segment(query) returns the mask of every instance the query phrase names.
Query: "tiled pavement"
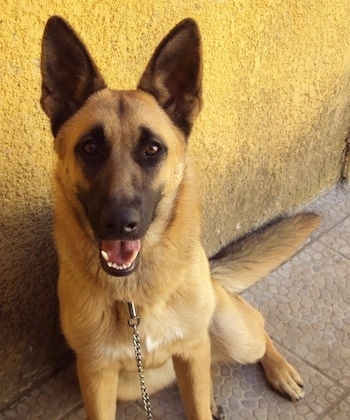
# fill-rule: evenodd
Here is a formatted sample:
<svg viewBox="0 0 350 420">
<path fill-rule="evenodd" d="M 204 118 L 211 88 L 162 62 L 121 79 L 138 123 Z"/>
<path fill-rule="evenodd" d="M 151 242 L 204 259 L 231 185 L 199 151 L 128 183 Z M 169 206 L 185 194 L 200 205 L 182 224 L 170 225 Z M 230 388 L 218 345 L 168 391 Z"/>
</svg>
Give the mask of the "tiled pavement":
<svg viewBox="0 0 350 420">
<path fill-rule="evenodd" d="M 304 379 L 306 395 L 303 401 L 295 404 L 288 401 L 274 391 L 267 385 L 260 365 L 250 366 L 219 366 L 214 369 L 215 391 L 218 404 L 224 407 L 228 419 L 307 419 L 350 420 L 350 189 L 345 190 L 336 186 L 306 207 L 324 215 L 324 223 L 313 235 L 311 239 L 294 258 L 243 294 L 255 306 L 259 308 L 267 320 L 267 329 L 280 350 L 296 367 Z M 0 414 L 0 419 L 85 419 L 78 387 L 74 367 L 69 367 L 38 387 Z M 151 397 L 154 419 L 178 420 L 184 419 L 180 398 L 175 386 Z M 118 419 L 146 419 L 141 403 L 118 405 Z"/>
</svg>

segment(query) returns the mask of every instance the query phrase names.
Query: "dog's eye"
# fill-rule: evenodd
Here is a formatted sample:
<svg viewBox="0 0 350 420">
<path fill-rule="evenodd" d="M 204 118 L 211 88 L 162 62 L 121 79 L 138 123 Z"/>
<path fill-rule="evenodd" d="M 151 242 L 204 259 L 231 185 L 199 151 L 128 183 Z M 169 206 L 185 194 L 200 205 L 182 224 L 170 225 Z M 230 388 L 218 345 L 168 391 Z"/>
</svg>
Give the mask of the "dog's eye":
<svg viewBox="0 0 350 420">
<path fill-rule="evenodd" d="M 148 156 L 153 156 L 159 153 L 161 149 L 161 146 L 157 143 L 151 143 L 147 145 L 145 149 L 145 155 Z"/>
<path fill-rule="evenodd" d="M 89 138 L 82 143 L 81 148 L 84 154 L 88 156 L 96 156 L 98 152 L 98 148 L 96 144 L 93 139 Z"/>
<path fill-rule="evenodd" d="M 151 170 L 153 168 L 157 167 L 160 162 L 166 157 L 167 153 L 167 148 L 166 143 L 163 142 L 161 137 L 154 133 L 148 128 L 144 127 L 140 127 L 140 136 L 137 144 L 135 148 L 133 156 L 135 160 L 140 166 L 146 170 L 147 168 Z"/>
<path fill-rule="evenodd" d="M 95 171 L 102 166 L 104 162 L 108 159 L 111 151 L 111 147 L 106 138 L 103 127 L 99 125 L 94 126 L 87 132 L 81 136 L 80 141 L 76 145 L 75 150 L 75 155 L 78 160 L 83 167 L 87 170 L 91 167 L 91 171 Z"/>
</svg>

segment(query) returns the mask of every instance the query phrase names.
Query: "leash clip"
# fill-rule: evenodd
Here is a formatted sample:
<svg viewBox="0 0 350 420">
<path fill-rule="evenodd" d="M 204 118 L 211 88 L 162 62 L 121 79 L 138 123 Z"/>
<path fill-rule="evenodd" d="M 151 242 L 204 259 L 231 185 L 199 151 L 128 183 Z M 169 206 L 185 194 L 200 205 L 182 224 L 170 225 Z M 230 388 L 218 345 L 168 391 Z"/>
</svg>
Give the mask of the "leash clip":
<svg viewBox="0 0 350 420">
<path fill-rule="evenodd" d="M 129 311 L 130 319 L 129 317 L 128 322 L 129 326 L 134 328 L 138 327 L 139 323 L 140 323 L 140 319 L 137 315 L 135 306 L 133 302 L 127 302 L 128 307 Z"/>
</svg>

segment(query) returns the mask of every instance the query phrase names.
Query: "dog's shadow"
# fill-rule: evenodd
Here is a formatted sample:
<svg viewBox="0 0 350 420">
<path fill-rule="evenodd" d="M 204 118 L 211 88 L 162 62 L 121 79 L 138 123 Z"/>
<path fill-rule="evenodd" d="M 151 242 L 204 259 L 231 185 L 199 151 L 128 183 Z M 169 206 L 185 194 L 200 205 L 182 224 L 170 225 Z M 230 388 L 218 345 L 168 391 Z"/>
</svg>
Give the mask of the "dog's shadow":
<svg viewBox="0 0 350 420">
<path fill-rule="evenodd" d="M 39 207 L 23 212 L 11 213 L 5 205 L 0 211 L 0 256 L 2 266 L 0 284 L 0 340 L 1 344 L 0 357 L 4 364 L 2 371 L 3 380 L 9 381 L 9 392 L 16 392 L 26 388 L 35 380 L 57 368 L 70 355 L 60 330 L 58 314 L 57 285 L 57 278 L 58 274 L 56 253 L 53 245 L 52 230 L 53 215 L 50 206 Z"/>
</svg>

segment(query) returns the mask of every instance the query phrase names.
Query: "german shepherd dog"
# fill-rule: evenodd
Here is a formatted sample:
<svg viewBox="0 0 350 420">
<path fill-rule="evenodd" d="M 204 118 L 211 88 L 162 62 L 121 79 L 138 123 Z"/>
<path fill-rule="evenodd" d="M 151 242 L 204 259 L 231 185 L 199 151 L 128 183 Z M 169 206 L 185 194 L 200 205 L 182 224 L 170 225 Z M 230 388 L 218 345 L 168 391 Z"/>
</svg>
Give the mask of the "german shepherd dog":
<svg viewBox="0 0 350 420">
<path fill-rule="evenodd" d="M 309 212 L 282 219 L 226 247 L 208 261 L 201 243 L 201 224 L 198 188 L 187 146 L 192 125 L 201 108 L 201 42 L 197 24 L 191 19 L 182 20 L 160 43 L 146 67 L 136 90 L 109 90 L 84 44 L 63 18 L 53 16 L 48 20 L 43 37 L 41 69 L 43 78 L 41 104 L 51 123 L 57 157 L 53 191 L 55 211 L 54 234 L 59 257 L 59 280 L 58 289 L 62 328 L 68 343 L 76 353 L 78 374 L 84 405 L 89 419 L 115 419 L 116 400 L 139 399 L 140 387 L 127 302 L 134 304 L 140 321 L 138 328 L 143 361 L 145 385 L 150 393 L 164 388 L 176 379 L 187 418 L 200 420 L 225 417 L 212 397 L 211 364 L 219 362 L 261 363 L 271 385 L 295 402 L 303 397 L 303 382 L 297 372 L 278 352 L 265 330 L 262 316 L 237 294 L 292 256 L 320 221 L 320 217 Z"/>
</svg>

